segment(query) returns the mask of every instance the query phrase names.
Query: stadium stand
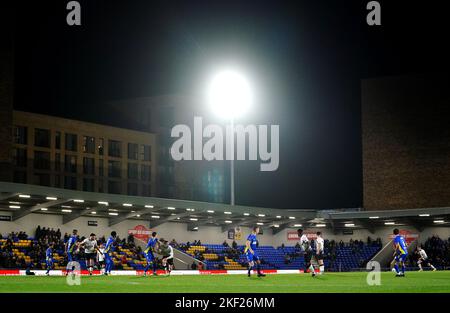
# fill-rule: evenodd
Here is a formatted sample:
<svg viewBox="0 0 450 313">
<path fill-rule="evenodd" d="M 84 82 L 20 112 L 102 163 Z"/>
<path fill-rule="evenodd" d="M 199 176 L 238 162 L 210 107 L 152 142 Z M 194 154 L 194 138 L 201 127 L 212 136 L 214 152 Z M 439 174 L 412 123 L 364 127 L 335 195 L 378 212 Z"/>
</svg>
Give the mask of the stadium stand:
<svg viewBox="0 0 450 313">
<path fill-rule="evenodd" d="M 326 241 L 325 248 L 325 264 L 327 269 L 331 271 L 347 271 L 364 267 L 368 260 L 378 252 L 381 248 L 381 242 L 377 241 L 367 244 L 361 241 L 352 241 L 346 244 L 342 243 L 338 244 L 333 241 Z M 180 245 L 179 249 L 204 262 L 207 269 L 216 269 L 241 270 L 246 268 L 246 258 L 243 252 L 245 247 L 241 245 L 233 245 L 233 248 L 226 245 L 209 244 L 199 245 L 191 245 L 187 243 L 184 245 Z M 271 246 L 259 246 L 257 252 L 261 259 L 261 269 L 304 269 L 304 258 L 302 253 L 300 247 L 289 246 L 289 247 L 284 246 L 276 248 Z"/>
<path fill-rule="evenodd" d="M 64 243 L 69 238 L 68 234 L 61 235 L 60 230 L 37 228 L 35 237 L 30 236 L 23 232 L 9 234 L 4 238 L 0 238 L 0 268 L 11 269 L 24 269 L 28 268 L 39 269 L 45 269 L 45 250 L 50 242 L 55 243 L 54 255 L 55 269 L 65 269 L 67 261 L 64 251 Z M 171 243 L 173 247 L 203 262 L 204 269 L 213 270 L 242 270 L 246 269 L 247 264 L 243 245 L 237 245 L 234 241 L 231 247 L 225 242 L 221 244 L 202 244 L 199 240 L 192 243 L 179 244 L 173 239 Z M 348 243 L 325 240 L 325 264 L 327 271 L 349 271 L 364 268 L 366 264 L 382 247 L 381 239 L 373 241 L 369 239 L 368 242 L 350 240 Z M 304 269 L 304 258 L 299 246 L 282 246 L 281 247 L 259 246 L 257 250 L 262 262 L 261 269 Z M 115 269 L 134 270 L 143 270 L 146 264 L 141 248 L 135 245 L 132 235 L 125 239 L 118 239 L 112 253 Z M 450 266 L 448 262 L 450 258 L 450 240 L 444 240 L 434 235 L 425 241 L 422 245 L 438 268 L 444 268 Z M 415 266 L 417 255 L 411 254 L 408 266 Z M 83 259 L 83 250 L 78 253 L 78 259 Z M 99 244 L 105 243 L 105 237 L 98 239 Z M 81 269 L 85 269 L 85 263 L 80 261 Z M 85 238 L 81 236 L 80 241 Z"/>
</svg>

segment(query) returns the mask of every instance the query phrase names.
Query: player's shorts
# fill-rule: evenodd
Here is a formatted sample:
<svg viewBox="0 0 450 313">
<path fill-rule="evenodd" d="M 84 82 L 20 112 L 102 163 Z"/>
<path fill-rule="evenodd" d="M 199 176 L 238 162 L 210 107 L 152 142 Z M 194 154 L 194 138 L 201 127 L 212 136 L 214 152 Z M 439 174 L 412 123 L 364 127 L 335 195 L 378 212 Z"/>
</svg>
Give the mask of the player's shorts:
<svg viewBox="0 0 450 313">
<path fill-rule="evenodd" d="M 164 258 L 163 256 L 163 260 L 165 258 L 167 262 L 169 265 L 173 265 L 173 258 L 168 258 L 168 256 L 165 256 Z"/>
<path fill-rule="evenodd" d="M 73 253 L 71 252 L 67 252 L 68 262 L 70 262 L 74 261 Z"/>
<path fill-rule="evenodd" d="M 318 252 L 320 253 L 316 253 L 314 256 L 315 259 L 318 260 L 322 260 L 324 259 L 323 252 Z"/>
<path fill-rule="evenodd" d="M 102 266 L 106 263 L 105 262 L 104 260 L 102 261 L 98 261 L 99 265 Z"/>
<path fill-rule="evenodd" d="M 396 255 L 395 257 L 395 261 L 397 262 L 401 261 L 399 262 L 405 262 L 407 258 L 408 254 L 399 254 L 401 255 Z"/>
<path fill-rule="evenodd" d="M 305 250 L 304 255 L 305 264 L 310 263 L 312 256 L 312 251 L 306 251 Z"/>
<path fill-rule="evenodd" d="M 46 262 L 47 267 L 51 267 L 53 264 L 53 260 L 49 258 L 48 259 L 47 257 Z"/>
<path fill-rule="evenodd" d="M 111 256 L 106 252 L 104 252 L 105 263 L 107 264 L 111 262 L 112 262 Z"/>
<path fill-rule="evenodd" d="M 248 251 L 246 253 L 247 260 L 249 263 L 255 261 L 259 261 L 259 256 L 255 253 L 253 253 L 253 254 Z"/>
<path fill-rule="evenodd" d="M 425 259 L 421 258 L 416 262 L 419 264 L 431 265 L 430 264 L 430 262 L 428 258 Z"/>
<path fill-rule="evenodd" d="M 152 252 L 150 250 L 148 253 L 144 253 L 146 259 L 148 263 L 154 262 L 153 261 L 155 258 Z"/>
<path fill-rule="evenodd" d="M 97 256 L 97 253 L 85 253 L 85 259 L 88 260 L 96 260 Z"/>
</svg>

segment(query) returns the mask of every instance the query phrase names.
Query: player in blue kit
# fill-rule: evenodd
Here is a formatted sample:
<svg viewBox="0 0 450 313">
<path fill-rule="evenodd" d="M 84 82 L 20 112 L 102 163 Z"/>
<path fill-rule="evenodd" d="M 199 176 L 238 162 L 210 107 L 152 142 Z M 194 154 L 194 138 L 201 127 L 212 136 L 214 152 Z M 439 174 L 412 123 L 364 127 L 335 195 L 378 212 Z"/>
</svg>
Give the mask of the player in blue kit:
<svg viewBox="0 0 450 313">
<path fill-rule="evenodd" d="M 105 245 L 104 253 L 105 263 L 105 270 L 104 275 L 106 276 L 111 273 L 111 269 L 112 269 L 114 263 L 110 254 L 112 252 L 113 244 L 114 243 L 117 236 L 117 234 L 114 230 L 113 232 L 112 230 L 111 235 L 108 239 Z"/>
<path fill-rule="evenodd" d="M 47 249 L 46 252 L 46 264 L 47 268 L 46 275 L 49 276 L 49 273 L 53 266 L 53 243 L 51 243 Z"/>
<path fill-rule="evenodd" d="M 65 244 L 65 250 L 68 260 L 68 264 L 74 261 L 74 255 L 75 249 L 76 251 L 78 237 L 76 228 L 75 230 L 74 228 L 72 235 L 69 238 L 67 242 Z M 72 272 L 74 271 L 75 267 L 76 266 L 72 266 L 70 270 Z M 69 270 L 67 270 L 66 275 L 69 273 Z"/>
<path fill-rule="evenodd" d="M 260 260 L 256 250 L 258 244 L 257 237 L 256 237 L 260 230 L 258 226 L 255 226 L 252 231 L 252 233 L 248 235 L 244 252 L 246 255 L 248 263 L 248 278 L 249 276 L 250 278 L 252 269 L 255 267 L 255 263 L 256 263 L 257 275 L 259 277 L 264 277 L 265 275 L 266 274 L 261 273 L 260 266 Z"/>
<path fill-rule="evenodd" d="M 153 275 L 157 275 L 156 271 L 157 269 L 157 263 L 153 253 L 156 249 L 157 245 L 159 249 L 159 244 L 156 232 L 153 232 L 150 238 L 144 251 L 144 255 L 146 259 L 147 263 L 147 264 L 144 270 L 144 276 L 146 276 L 147 272 L 150 267 L 150 265 L 152 265 L 153 273 Z"/>
<path fill-rule="evenodd" d="M 404 277 L 405 275 L 405 262 L 407 258 L 408 254 L 406 241 L 405 241 L 404 237 L 399 234 L 399 230 L 394 228 L 393 233 L 395 235 L 394 242 L 394 261 L 395 263 L 394 268 L 396 272 L 396 277 Z M 401 271 L 399 271 L 399 263 L 401 266 Z"/>
</svg>

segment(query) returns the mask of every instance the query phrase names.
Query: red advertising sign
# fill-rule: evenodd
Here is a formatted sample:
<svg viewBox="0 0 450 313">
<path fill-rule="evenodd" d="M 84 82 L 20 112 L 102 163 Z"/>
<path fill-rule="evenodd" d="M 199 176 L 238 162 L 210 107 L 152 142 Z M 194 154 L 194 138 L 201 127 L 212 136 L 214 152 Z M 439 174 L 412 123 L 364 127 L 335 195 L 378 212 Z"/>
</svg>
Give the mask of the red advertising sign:
<svg viewBox="0 0 450 313">
<path fill-rule="evenodd" d="M 419 237 L 419 234 L 414 233 L 408 230 L 399 230 L 400 235 L 404 237 L 408 245 Z M 395 235 L 391 234 L 389 237 L 390 240 L 394 239 Z"/>
<path fill-rule="evenodd" d="M 297 231 L 288 231 L 287 234 L 287 240 L 296 241 L 300 240 L 299 239 Z M 304 231 L 303 234 L 305 234 L 309 240 L 313 240 L 316 239 L 317 236 L 315 232 L 311 231 Z"/>
<path fill-rule="evenodd" d="M 128 234 L 133 234 L 133 236 L 137 239 L 142 241 L 147 242 L 150 236 L 152 231 L 149 229 L 148 229 L 143 225 L 137 225 L 132 229 L 128 230 Z"/>
</svg>

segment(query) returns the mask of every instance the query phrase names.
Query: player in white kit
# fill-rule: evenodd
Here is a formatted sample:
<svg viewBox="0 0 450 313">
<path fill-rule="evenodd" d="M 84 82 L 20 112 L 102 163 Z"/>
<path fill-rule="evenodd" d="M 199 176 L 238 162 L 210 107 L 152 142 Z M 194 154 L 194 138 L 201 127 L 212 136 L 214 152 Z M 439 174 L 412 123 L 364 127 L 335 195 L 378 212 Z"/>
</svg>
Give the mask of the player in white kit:
<svg viewBox="0 0 450 313">
<path fill-rule="evenodd" d="M 93 270 L 94 262 L 97 257 L 97 251 L 99 251 L 99 247 L 98 247 L 96 238 L 94 233 L 91 233 L 89 237 L 89 238 L 84 239 L 80 245 L 80 247 L 84 247 L 85 251 L 86 265 L 89 271 L 89 275 L 92 275 Z"/>
<path fill-rule="evenodd" d="M 104 272 L 105 266 L 105 257 L 104 255 L 105 249 L 103 244 L 100 244 L 99 249 L 97 252 L 97 261 L 99 265 L 101 270 L 101 274 L 105 273 Z"/>
<path fill-rule="evenodd" d="M 417 249 L 416 253 L 418 254 L 419 258 L 417 262 L 417 263 L 419 267 L 419 271 L 423 271 L 422 264 L 424 264 L 431 267 L 433 271 L 436 271 L 436 269 L 431 263 L 428 258 L 427 254 L 426 254 L 425 250 L 420 247 L 417 247 Z"/>
<path fill-rule="evenodd" d="M 300 239 L 300 244 L 304 258 L 304 273 L 306 273 L 308 269 L 313 277 L 314 275 L 315 277 L 315 271 L 313 266 L 311 262 L 312 254 L 313 253 L 310 242 L 307 236 L 304 234 L 302 229 L 298 229 L 297 232 Z"/>
<path fill-rule="evenodd" d="M 322 234 L 321 232 L 317 232 L 317 237 L 315 241 L 316 245 L 316 250 L 314 255 L 312 256 L 319 265 L 320 274 L 321 276 L 324 272 L 324 260 L 323 262 L 324 254 L 324 239 L 322 238 Z"/>
<path fill-rule="evenodd" d="M 173 249 L 168 243 L 168 241 L 164 241 L 164 247 L 162 248 L 164 252 L 163 253 L 162 264 L 167 274 L 170 275 L 171 272 L 173 268 L 173 260 L 174 254 Z"/>
</svg>

